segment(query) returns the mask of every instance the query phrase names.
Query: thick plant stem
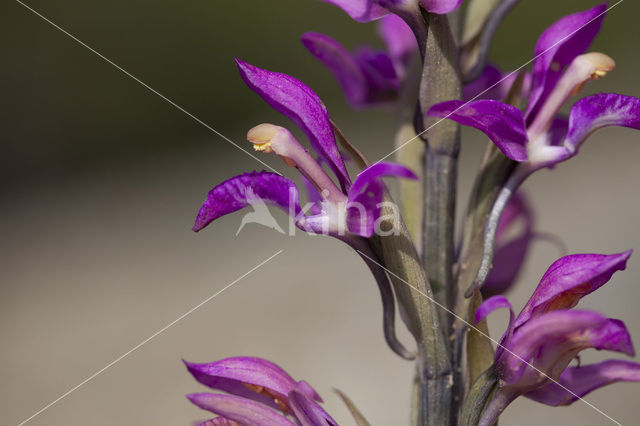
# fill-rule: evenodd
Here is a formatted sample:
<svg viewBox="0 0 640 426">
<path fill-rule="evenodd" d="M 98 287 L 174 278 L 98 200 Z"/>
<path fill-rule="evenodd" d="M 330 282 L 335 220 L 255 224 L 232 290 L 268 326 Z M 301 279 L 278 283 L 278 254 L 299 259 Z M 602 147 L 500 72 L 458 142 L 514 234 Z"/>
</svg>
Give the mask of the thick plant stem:
<svg viewBox="0 0 640 426">
<path fill-rule="evenodd" d="M 440 304 L 452 308 L 455 298 L 455 290 L 453 286 L 454 242 L 454 226 L 457 168 L 457 161 L 459 149 L 459 125 L 449 120 L 439 121 L 426 118 L 426 113 L 433 104 L 447 100 L 460 99 L 461 87 L 457 56 L 457 47 L 446 16 L 424 13 L 429 31 L 425 45 L 424 63 L 419 93 L 420 116 L 416 123 L 418 133 L 426 143 L 424 171 L 423 262 L 436 299 Z M 445 376 L 433 377 L 421 391 L 420 420 L 422 425 L 451 425 L 457 422 L 457 405 L 453 398 L 453 375 L 451 371 Z M 450 335 L 451 316 L 443 309 L 439 309 L 440 324 L 446 337 Z M 450 353 L 448 340 L 444 349 Z"/>
<path fill-rule="evenodd" d="M 425 208 L 423 223 L 423 258 L 428 277 L 438 301 L 447 306 L 452 306 L 455 293 L 453 286 L 454 235 L 455 201 L 457 173 L 457 162 L 460 146 L 458 125 L 450 120 L 439 121 L 426 118 L 426 113 L 432 105 L 446 100 L 459 99 L 461 91 L 460 75 L 457 65 L 457 51 L 448 23 L 447 17 L 440 15 L 428 15 L 428 37 L 426 45 L 425 62 L 420 89 L 420 106 L 426 131 L 420 136 L 426 141 L 424 194 Z"/>
</svg>

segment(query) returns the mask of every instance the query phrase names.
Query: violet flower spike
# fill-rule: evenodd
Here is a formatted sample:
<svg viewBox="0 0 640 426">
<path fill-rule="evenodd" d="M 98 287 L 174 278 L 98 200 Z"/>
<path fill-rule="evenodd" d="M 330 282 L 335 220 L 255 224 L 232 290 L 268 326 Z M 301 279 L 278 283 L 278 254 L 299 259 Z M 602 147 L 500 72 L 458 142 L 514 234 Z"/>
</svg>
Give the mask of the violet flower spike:
<svg viewBox="0 0 640 426">
<path fill-rule="evenodd" d="M 307 135 L 320 160 L 316 160 L 287 129 L 267 123 L 261 124 L 249 130 L 247 138 L 253 145 L 255 150 L 278 155 L 289 166 L 294 167 L 299 171 L 307 186 L 313 187 L 311 208 L 303 209 L 300 205 L 298 188 L 294 182 L 280 175 L 264 171 L 247 173 L 233 177 L 213 188 L 209 193 L 197 216 L 193 230 L 198 232 L 216 219 L 251 205 L 256 201 L 279 207 L 291 217 L 295 226 L 306 232 L 336 237 L 358 251 L 375 258 L 367 239 L 372 237 L 385 218 L 381 213 L 386 188 L 381 178 L 389 176 L 416 179 L 416 175 L 404 166 L 391 163 L 376 163 L 363 170 L 352 183 L 338 149 L 330 117 L 322 101 L 310 88 L 291 76 L 264 70 L 237 59 L 239 71 L 246 83 L 273 107 L 295 122 Z M 414 355 L 400 343 L 395 334 L 395 302 L 388 278 L 380 268 L 361 255 L 376 279 L 382 297 L 384 334 L 388 344 L 397 354 L 406 359 L 412 359 Z M 340 186 L 326 173 L 319 161 L 327 163 L 334 174 Z"/>
<path fill-rule="evenodd" d="M 509 324 L 496 351 L 494 367 L 499 379 L 497 392 L 485 411 L 479 425 L 492 425 L 507 405 L 521 395 L 549 405 L 568 405 L 599 387 L 619 381 L 640 381 L 640 364 L 625 361 L 613 360 L 587 366 L 568 367 L 569 363 L 583 350 L 590 348 L 613 351 L 633 356 L 634 351 L 629 334 L 622 322 L 591 311 L 571 310 L 581 298 L 603 286 L 616 271 L 624 270 L 631 251 L 612 255 L 582 254 L 567 256 L 555 261 L 542 278 L 535 291 L 519 315 L 515 318 L 508 300 L 503 296 L 495 296 L 486 300 L 477 310 L 475 316 L 476 323 L 483 320 L 495 309 L 508 307 L 511 311 Z"/>
<path fill-rule="evenodd" d="M 305 426 L 317 426 L 338 425 L 335 421 L 319 404 L 322 400 L 315 390 L 305 381 L 296 381 L 276 364 L 260 358 L 248 357 L 233 357 L 206 364 L 199 364 L 184 362 L 188 370 L 198 382 L 214 390 L 225 392 L 227 394 L 211 393 L 197 393 L 186 396 L 196 406 L 221 416 L 201 423 L 202 426 L 217 425 L 230 425 L 241 424 L 247 426 L 260 426 L 264 425 L 291 426 L 298 424 Z"/>
</svg>

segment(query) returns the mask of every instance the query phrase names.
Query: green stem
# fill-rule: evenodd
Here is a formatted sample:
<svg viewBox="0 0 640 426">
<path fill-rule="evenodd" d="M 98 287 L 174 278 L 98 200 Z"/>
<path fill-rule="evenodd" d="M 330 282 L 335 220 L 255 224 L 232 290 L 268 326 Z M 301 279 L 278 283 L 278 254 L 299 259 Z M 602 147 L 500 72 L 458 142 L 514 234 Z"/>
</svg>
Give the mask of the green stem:
<svg viewBox="0 0 640 426">
<path fill-rule="evenodd" d="M 420 106 L 426 131 L 421 135 L 427 146 L 424 166 L 425 174 L 424 191 L 425 209 L 423 221 L 423 259 L 428 277 L 438 301 L 448 306 L 453 306 L 455 292 L 453 286 L 454 236 L 455 201 L 456 196 L 457 162 L 460 147 L 459 126 L 451 120 L 438 121 L 430 118 L 426 120 L 426 113 L 432 105 L 446 100 L 459 99 L 461 92 L 460 77 L 457 65 L 457 51 L 446 16 L 438 15 L 427 15 L 428 25 L 428 37 L 426 45 L 425 60 L 420 90 Z M 445 325 L 451 321 L 448 317 Z"/>
<path fill-rule="evenodd" d="M 439 303 L 450 308 L 455 304 L 455 290 L 453 284 L 455 202 L 456 195 L 457 162 L 460 146 L 458 125 L 450 120 L 438 121 L 426 117 L 426 113 L 431 106 L 439 102 L 460 98 L 461 88 L 457 48 L 447 16 L 424 13 L 428 29 L 424 53 L 424 62 L 419 93 L 420 116 L 417 122 L 418 132 L 426 143 L 424 172 L 423 262 L 436 299 Z M 450 371 L 446 375 L 431 378 L 421 393 L 421 424 L 448 425 L 457 423 L 457 405 L 453 398 L 454 374 Z M 450 335 L 451 316 L 443 309 L 438 309 L 440 323 L 445 337 Z M 451 354 L 448 341 L 441 350 Z"/>
</svg>

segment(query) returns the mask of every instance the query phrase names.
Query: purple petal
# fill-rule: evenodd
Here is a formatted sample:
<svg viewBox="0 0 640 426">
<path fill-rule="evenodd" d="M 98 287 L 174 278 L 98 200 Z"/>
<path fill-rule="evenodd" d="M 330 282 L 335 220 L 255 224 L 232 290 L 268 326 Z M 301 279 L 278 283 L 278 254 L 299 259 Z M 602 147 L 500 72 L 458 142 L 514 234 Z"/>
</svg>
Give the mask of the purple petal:
<svg viewBox="0 0 640 426">
<path fill-rule="evenodd" d="M 474 322 L 476 323 L 480 322 L 484 320 L 494 311 L 498 309 L 505 308 L 512 309 L 510 303 L 506 297 L 499 295 L 498 296 L 494 296 L 484 301 L 477 309 L 475 313 Z"/>
<path fill-rule="evenodd" d="M 560 145 L 565 139 L 567 135 L 569 127 L 569 122 L 567 118 L 560 116 L 554 119 L 551 126 L 550 131 L 550 145 L 555 146 Z"/>
<path fill-rule="evenodd" d="M 197 426 L 242 426 L 241 424 L 231 420 L 222 417 L 218 417 L 198 423 Z"/>
<path fill-rule="evenodd" d="M 318 215 L 322 213 L 322 207 L 321 203 L 323 199 L 311 182 L 303 175 L 301 175 L 301 179 L 304 186 L 307 194 L 308 202 L 311 203 L 311 207 L 309 209 L 309 213 L 312 215 Z"/>
<path fill-rule="evenodd" d="M 527 136 L 523 118 L 521 111 L 514 107 L 494 100 L 479 100 L 467 103 L 455 100 L 435 104 L 426 115 L 451 119 L 463 125 L 474 127 L 486 134 L 507 157 L 516 161 L 527 161 L 527 152 L 526 148 Z"/>
<path fill-rule="evenodd" d="M 420 4 L 429 12 L 439 14 L 445 14 L 451 12 L 459 7 L 463 0 L 420 0 Z"/>
<path fill-rule="evenodd" d="M 323 409 L 316 403 L 310 399 L 301 392 L 297 390 L 292 390 L 289 394 L 289 398 L 293 412 L 296 418 L 302 426 L 324 426 L 333 425 L 337 426 L 337 422 Z"/>
<path fill-rule="evenodd" d="M 379 21 L 378 28 L 381 37 L 385 43 L 388 51 L 396 67 L 396 71 L 400 75 L 404 74 L 404 69 L 407 65 L 411 56 L 418 52 L 418 47 L 414 33 L 404 20 L 394 14 L 390 14 Z"/>
<path fill-rule="evenodd" d="M 334 133 L 326 107 L 318 96 L 310 88 L 300 81 L 288 75 L 261 69 L 238 59 L 236 60 L 240 74 L 246 84 L 275 109 L 290 119 L 305 132 L 315 150 L 329 165 L 336 175 L 344 189 L 349 187 L 350 180 L 346 168 L 337 146 Z"/>
<path fill-rule="evenodd" d="M 544 382 L 538 371 L 528 366 L 524 361 L 532 362 L 535 368 L 556 379 L 575 356 L 581 351 L 588 348 L 614 351 L 632 355 L 633 349 L 630 337 L 623 323 L 618 320 L 608 319 L 596 312 L 572 310 L 558 310 L 533 318 L 515 330 L 512 338 L 507 341 L 506 348 L 498 362 L 501 376 L 506 383 L 518 385 L 524 387 L 538 386 Z"/>
<path fill-rule="evenodd" d="M 558 309 L 568 309 L 574 307 L 582 297 L 596 290 L 607 282 L 616 271 L 624 270 L 631 251 L 612 255 L 590 254 L 579 254 L 562 257 L 551 265 L 542 278 L 535 291 L 516 320 L 516 328 L 530 319 L 543 313 Z"/>
<path fill-rule="evenodd" d="M 187 398 L 194 404 L 199 407 L 246 426 L 262 426 L 266 425 L 285 426 L 295 426 L 295 424 L 282 415 L 260 403 L 236 396 L 205 393 L 187 395 Z"/>
<path fill-rule="evenodd" d="M 491 99 L 499 101 L 504 101 L 518 76 L 518 72 L 506 72 L 502 73 L 498 68 L 490 64 L 486 66 L 481 75 L 471 82 L 466 84 L 463 88 L 463 100 L 468 101 L 480 99 Z M 531 74 L 525 73 L 522 89 L 521 97 L 525 98 L 529 95 L 529 91 L 531 82 Z"/>
<path fill-rule="evenodd" d="M 524 233 L 523 235 L 504 245 L 499 246 L 495 250 L 492 270 L 481 288 L 483 297 L 487 297 L 507 292 L 516 281 L 526 258 L 533 235 L 532 233 Z"/>
<path fill-rule="evenodd" d="M 260 358 L 248 357 L 234 357 L 220 360 L 212 363 L 198 364 L 185 362 L 187 368 L 197 381 L 211 388 L 258 401 L 269 405 L 274 408 L 280 408 L 275 399 L 288 405 L 287 394 L 298 385 L 296 381 L 282 369 L 274 363 Z M 312 398 L 321 401 L 313 388 L 308 385 L 298 388 Z M 246 385 L 260 388 L 260 392 L 255 391 Z"/>
<path fill-rule="evenodd" d="M 523 387 L 536 386 L 545 381 L 536 370 L 530 367 L 527 363 L 532 363 L 535 368 L 552 377 L 560 374 L 579 350 L 590 346 L 585 341 L 576 351 L 576 341 L 589 332 L 598 329 L 607 323 L 607 318 L 595 312 L 571 310 L 560 310 L 547 313 L 532 319 L 516 329 L 513 335 L 506 343 L 506 348 L 500 359 L 496 358 L 501 377 L 505 382 L 512 385 L 516 383 Z"/>
<path fill-rule="evenodd" d="M 361 105 L 365 103 L 368 95 L 368 89 L 365 75 L 354 57 L 339 43 L 335 40 L 323 34 L 311 32 L 307 32 L 301 36 L 302 42 L 309 52 L 322 62 L 332 72 L 342 88 L 349 102 L 353 105 Z"/>
<path fill-rule="evenodd" d="M 382 103 L 394 100 L 397 96 L 399 87 L 397 75 L 390 57 L 384 52 L 377 51 L 367 47 L 361 47 L 355 51 L 355 57 L 359 64 L 366 79 L 366 82 L 369 89 L 368 103 Z"/>
<path fill-rule="evenodd" d="M 623 353 L 629 356 L 635 356 L 635 351 L 628 331 L 625 325 L 621 320 L 613 319 L 608 319 L 604 325 L 598 329 L 592 332 L 587 336 L 590 341 L 590 347 L 600 350 L 608 350 Z"/>
<path fill-rule="evenodd" d="M 504 308 L 508 308 L 510 313 L 509 322 L 505 331 L 496 350 L 496 358 L 498 358 L 504 350 L 507 343 L 513 333 L 514 325 L 513 327 L 514 317 L 514 313 L 510 303 L 506 297 L 502 296 L 493 296 L 482 303 L 477 309 L 475 313 L 475 323 L 477 323 L 484 320 L 489 314 L 498 309 Z"/>
<path fill-rule="evenodd" d="M 525 116 L 527 123 L 531 122 L 536 113 L 560 78 L 565 67 L 577 56 L 585 52 L 588 48 L 599 31 L 608 5 L 604 3 L 591 9 L 566 16 L 557 21 L 544 31 L 538 40 L 534 55 L 535 59 L 532 69 L 532 89 Z"/>
<path fill-rule="evenodd" d="M 353 19 L 359 22 L 368 22 L 379 18 L 388 14 L 390 12 L 370 0 L 320 0 L 334 5 L 342 9 Z"/>
<path fill-rule="evenodd" d="M 563 387 L 553 383 L 523 395 L 529 398 L 541 403 L 553 406 L 569 405 L 593 391 L 604 386 L 620 381 L 631 382 L 640 382 L 640 364 L 621 360 L 608 360 L 599 363 L 585 366 L 567 368 L 562 374 L 558 381 Z M 564 389 L 569 389 L 571 393 Z"/>
<path fill-rule="evenodd" d="M 261 202 L 277 206 L 286 212 L 298 214 L 301 209 L 299 205 L 297 188 L 293 182 L 283 176 L 273 173 L 263 171 L 247 173 L 229 179 L 214 187 L 209 193 L 197 216 L 193 229 L 197 232 L 205 227 L 214 220 L 227 214 L 232 213 L 248 206 Z"/>
<path fill-rule="evenodd" d="M 576 151 L 581 143 L 593 132 L 604 127 L 611 126 L 619 126 L 637 129 L 640 129 L 640 99 L 630 96 L 614 94 L 598 94 L 586 97 L 577 102 L 571 109 L 569 121 L 569 129 L 565 144 L 572 152 Z"/>
<path fill-rule="evenodd" d="M 376 163 L 368 167 L 358 175 L 348 193 L 347 224 L 349 231 L 355 234 L 369 238 L 375 233 L 375 222 L 380 216 L 381 208 L 380 204 L 383 200 L 386 187 L 380 178 L 387 176 L 415 179 L 418 177 L 409 169 L 399 164 L 381 162 L 383 163 Z"/>
</svg>

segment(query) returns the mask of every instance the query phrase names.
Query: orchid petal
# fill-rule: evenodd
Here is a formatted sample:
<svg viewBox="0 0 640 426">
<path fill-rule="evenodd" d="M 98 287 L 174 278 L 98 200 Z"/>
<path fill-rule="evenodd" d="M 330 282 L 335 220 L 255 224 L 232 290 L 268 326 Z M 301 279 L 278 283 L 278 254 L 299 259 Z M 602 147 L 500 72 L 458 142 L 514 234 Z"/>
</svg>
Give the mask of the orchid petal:
<svg viewBox="0 0 640 426">
<path fill-rule="evenodd" d="M 513 336 L 506 343 L 507 349 L 497 361 L 502 379 L 507 383 L 525 388 L 539 385 L 543 379 L 540 375 L 540 371 L 553 378 L 557 378 L 575 356 L 581 351 L 588 348 L 614 351 L 632 355 L 633 349 L 628 332 L 621 321 L 607 318 L 596 312 L 572 310 L 558 310 L 541 315 L 531 319 L 515 330 Z M 535 369 L 529 367 L 528 362 L 532 363 Z"/>
<path fill-rule="evenodd" d="M 527 151 L 526 146 L 527 136 L 522 113 L 516 107 L 492 100 L 479 100 L 466 103 L 462 101 L 452 100 L 433 105 L 426 115 L 450 119 L 464 125 L 473 127 L 485 133 L 507 157 L 513 160 L 522 162 L 527 160 Z"/>
<path fill-rule="evenodd" d="M 375 222 L 380 216 L 381 208 L 380 204 L 383 200 L 386 188 L 380 177 L 389 176 L 413 179 L 417 179 L 417 177 L 410 169 L 398 164 L 382 162 L 373 164 L 364 170 L 358 175 L 348 193 L 347 220 L 347 226 L 350 232 L 367 238 L 373 236 L 375 229 Z"/>
<path fill-rule="evenodd" d="M 551 265 L 542 278 L 538 286 L 518 317 L 516 321 L 516 327 L 545 312 L 560 309 L 568 309 L 574 307 L 582 297 L 596 290 L 607 282 L 616 271 L 624 270 L 631 251 L 612 255 L 592 254 L 579 254 L 562 257 Z"/>
<path fill-rule="evenodd" d="M 429 12 L 439 14 L 446 14 L 453 11 L 459 7 L 463 0 L 420 0 L 420 4 Z"/>
<path fill-rule="evenodd" d="M 206 393 L 188 394 L 187 397 L 192 403 L 201 408 L 209 411 L 246 426 L 261 426 L 265 425 L 284 426 L 295 426 L 295 424 L 282 415 L 262 404 L 248 399 L 231 395 L 227 395 Z"/>
<path fill-rule="evenodd" d="M 367 22 L 378 19 L 388 14 L 390 12 L 383 8 L 371 0 L 320 0 L 334 5 L 340 8 L 348 14 L 353 19 L 359 22 Z"/>
<path fill-rule="evenodd" d="M 618 126 L 637 129 L 640 129 L 640 99 L 630 96 L 614 94 L 598 94 L 586 97 L 577 102 L 571 109 L 569 121 L 569 128 L 565 144 L 573 154 L 578 149 L 580 144 L 592 133 L 599 129 L 609 126 Z"/>
<path fill-rule="evenodd" d="M 199 211 L 193 228 L 196 232 L 204 228 L 215 219 L 234 212 L 251 205 L 257 205 L 261 203 L 276 205 L 286 212 L 298 214 L 301 209 L 299 205 L 297 188 L 293 182 L 286 178 L 274 173 L 262 171 L 247 173 L 229 179 L 216 186 L 211 190 Z"/>
<path fill-rule="evenodd" d="M 286 116 L 305 132 L 315 150 L 329 165 L 336 175 L 344 190 L 348 187 L 351 181 L 337 146 L 333 129 L 327 109 L 317 94 L 302 82 L 288 75 L 262 69 L 237 59 L 236 60 L 239 71 L 245 83 L 275 109 Z"/>
<path fill-rule="evenodd" d="M 390 101 L 397 97 L 399 87 L 397 75 L 391 59 L 386 53 L 366 47 L 361 47 L 355 51 L 355 57 L 359 64 L 366 79 L 366 82 L 369 89 L 368 103 L 378 103 Z"/>
<path fill-rule="evenodd" d="M 483 297 L 487 297 L 505 293 L 515 282 L 522 268 L 533 237 L 533 233 L 525 233 L 518 238 L 504 245 L 499 246 L 495 250 L 492 270 L 482 286 L 481 290 Z"/>
<path fill-rule="evenodd" d="M 496 349 L 496 359 L 500 356 L 505 348 L 505 344 L 509 341 L 513 333 L 514 325 L 513 327 L 514 317 L 514 313 L 511 305 L 507 298 L 499 295 L 491 297 L 483 302 L 477 309 L 475 313 L 475 323 L 485 320 L 488 315 L 494 311 L 501 308 L 508 308 L 510 313 L 509 322 L 505 331 Z"/>
<path fill-rule="evenodd" d="M 525 115 L 526 121 L 530 123 L 540 107 L 558 81 L 565 67 L 572 62 L 574 58 L 586 51 L 599 31 L 608 5 L 604 3 L 591 9 L 566 16 L 557 21 L 544 31 L 536 44 L 534 56 L 535 60 L 532 69 L 532 89 Z"/>
<path fill-rule="evenodd" d="M 560 116 L 554 119 L 549 130 L 549 141 L 551 146 L 559 146 L 565 139 L 568 133 L 569 126 L 569 122 L 567 118 Z"/>
<path fill-rule="evenodd" d="M 323 34 L 311 32 L 307 32 L 301 36 L 302 42 L 309 52 L 322 62 L 333 74 L 341 86 L 349 102 L 353 105 L 361 105 L 365 103 L 368 95 L 368 89 L 365 76 L 357 61 L 339 42 Z"/>
<path fill-rule="evenodd" d="M 330 425 L 337 426 L 337 422 L 323 409 L 316 403 L 301 392 L 297 390 L 292 390 L 289 394 L 289 399 L 291 403 L 291 407 L 296 418 L 302 426 L 326 426 Z"/>
<path fill-rule="evenodd" d="M 239 423 L 222 417 L 215 417 L 217 418 L 210 419 L 203 422 L 198 423 L 197 426 L 243 426 Z"/>
<path fill-rule="evenodd" d="M 396 67 L 396 70 L 399 75 L 404 75 L 404 69 L 407 65 L 411 56 L 418 52 L 418 47 L 414 33 L 403 19 L 394 14 L 390 14 L 379 21 L 378 28 L 379 33 L 386 45 L 388 51 Z"/>
<path fill-rule="evenodd" d="M 303 175 L 301 175 L 301 180 L 306 191 L 307 195 L 308 202 L 311 203 L 309 210 L 310 215 L 318 215 L 322 214 L 322 207 L 321 203 L 323 199 L 311 182 Z"/>
<path fill-rule="evenodd" d="M 621 360 L 609 360 L 594 364 L 576 367 L 567 367 L 558 380 L 561 386 L 553 383 L 527 393 L 523 396 L 541 403 L 553 406 L 569 405 L 593 391 L 604 386 L 617 382 L 640 382 L 640 364 Z"/>
<path fill-rule="evenodd" d="M 211 363 L 200 364 L 185 362 L 188 370 L 197 381 L 211 388 L 254 400 L 268 405 L 274 408 L 280 408 L 275 399 L 288 405 L 287 394 L 298 385 L 296 381 L 282 369 L 274 363 L 260 358 L 248 357 L 233 357 L 224 359 Z M 309 397 L 321 401 L 317 393 L 309 384 L 302 386 L 298 389 L 304 392 Z M 261 391 L 253 391 L 257 388 Z"/>
</svg>

